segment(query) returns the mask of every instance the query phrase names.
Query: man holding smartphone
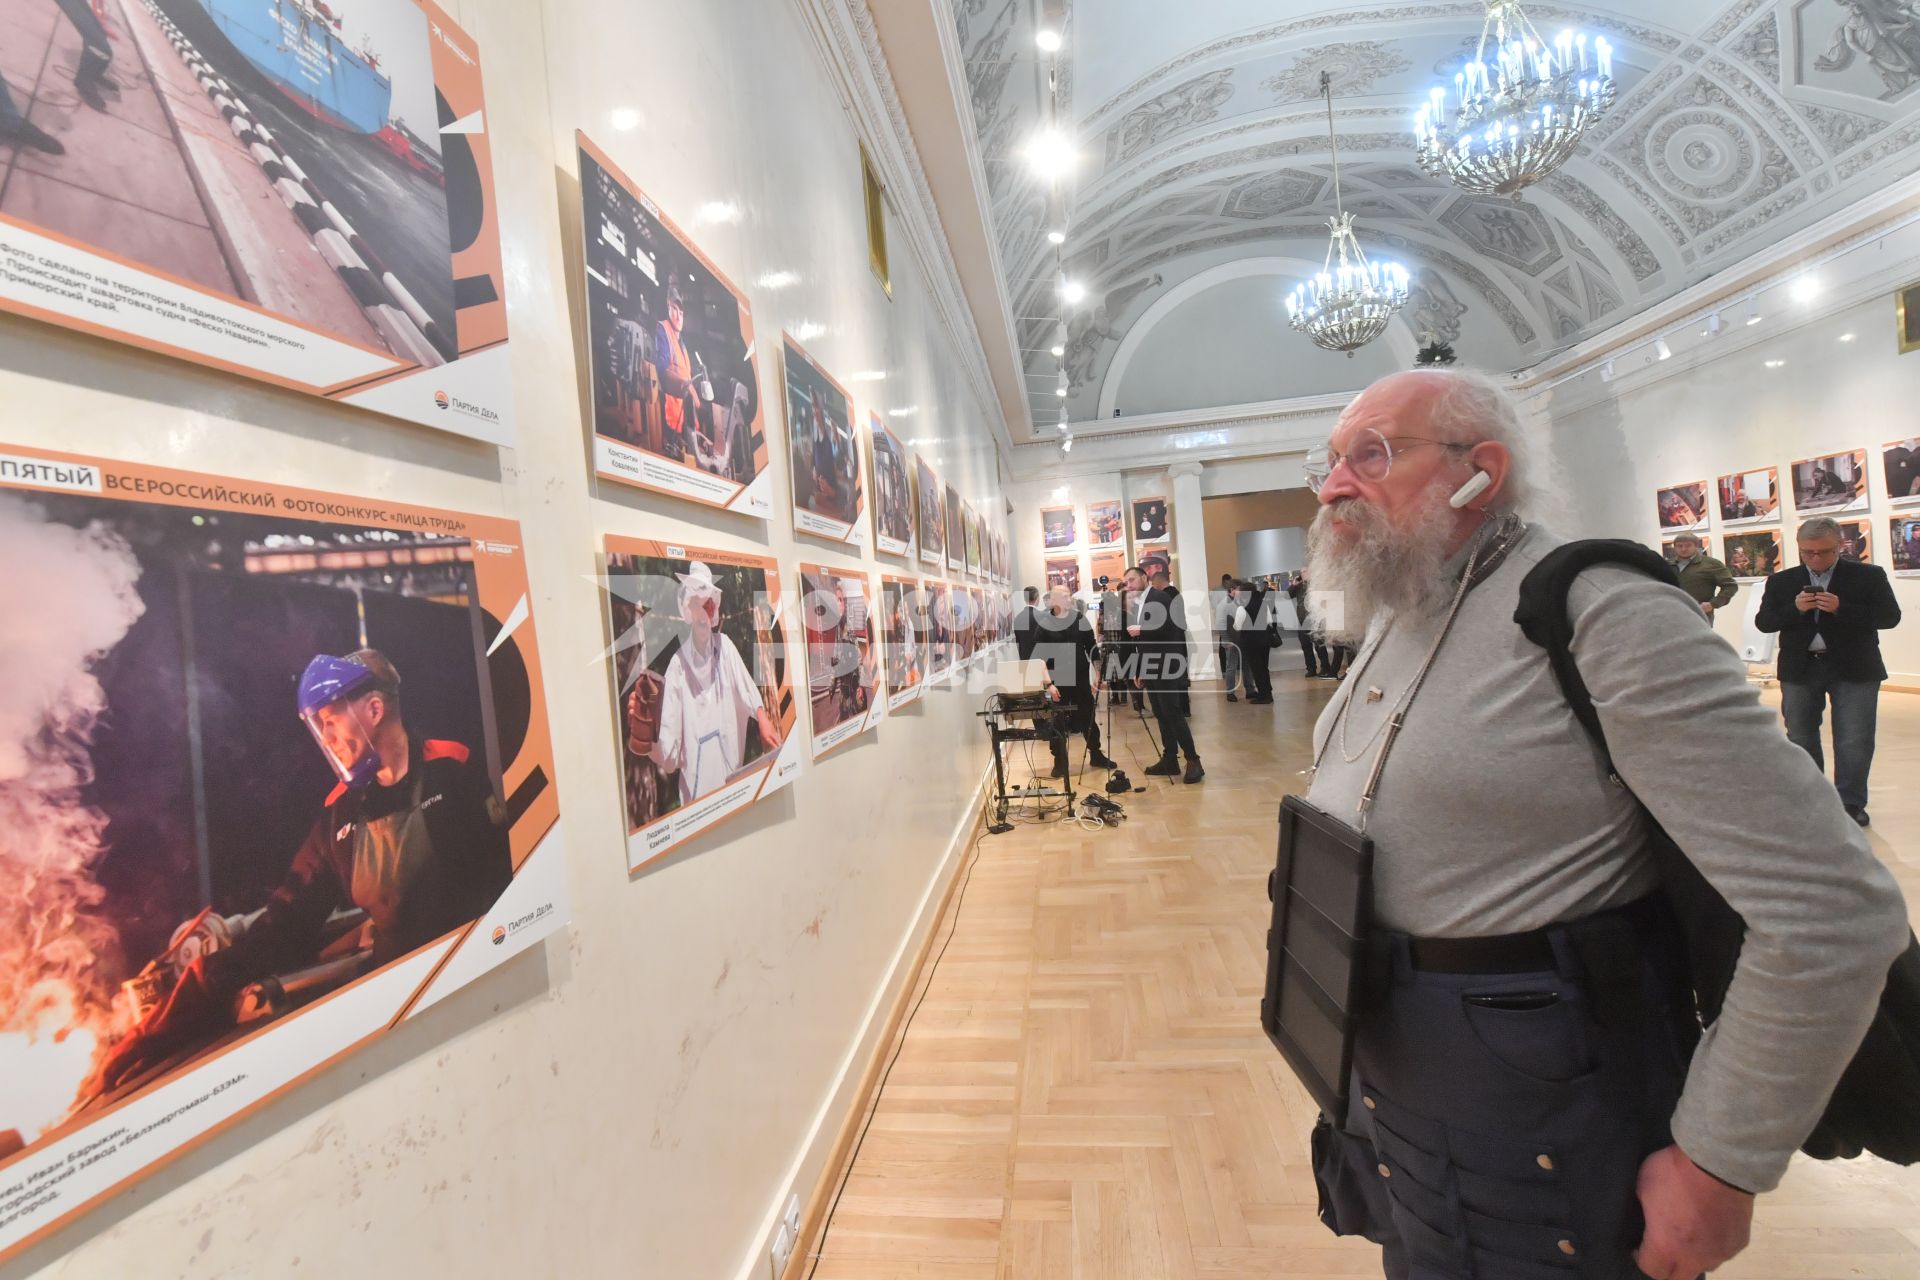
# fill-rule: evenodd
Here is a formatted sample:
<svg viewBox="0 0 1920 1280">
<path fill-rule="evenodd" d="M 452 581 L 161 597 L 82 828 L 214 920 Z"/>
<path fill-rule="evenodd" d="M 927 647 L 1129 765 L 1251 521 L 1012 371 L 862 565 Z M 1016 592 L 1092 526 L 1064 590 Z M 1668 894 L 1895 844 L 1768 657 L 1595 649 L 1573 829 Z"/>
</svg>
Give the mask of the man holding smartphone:
<svg viewBox="0 0 1920 1280">
<path fill-rule="evenodd" d="M 1782 709 L 1788 737 L 1825 770 L 1820 728 L 1829 701 L 1833 708 L 1834 780 L 1840 798 L 1856 824 L 1868 826 L 1868 780 L 1874 750 L 1879 686 L 1888 676 L 1880 654 L 1879 631 L 1897 626 L 1902 614 L 1884 569 L 1841 558 L 1843 532 L 1835 520 L 1821 516 L 1803 523 L 1798 533 L 1799 565 L 1770 575 L 1755 622 L 1760 631 L 1780 634 L 1778 672 L 1783 694 Z"/>
</svg>

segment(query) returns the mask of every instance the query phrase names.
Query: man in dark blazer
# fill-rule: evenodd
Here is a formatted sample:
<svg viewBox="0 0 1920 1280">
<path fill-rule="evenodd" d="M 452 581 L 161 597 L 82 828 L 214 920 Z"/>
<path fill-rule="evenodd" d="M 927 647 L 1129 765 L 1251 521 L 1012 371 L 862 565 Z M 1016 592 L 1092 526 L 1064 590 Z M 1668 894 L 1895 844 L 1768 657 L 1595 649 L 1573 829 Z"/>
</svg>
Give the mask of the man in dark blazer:
<svg viewBox="0 0 1920 1280">
<path fill-rule="evenodd" d="M 1160 760 L 1144 771 L 1151 776 L 1180 777 L 1179 755 L 1185 755 L 1184 781 L 1196 784 L 1205 776 L 1188 723 L 1191 662 L 1183 600 L 1171 583 L 1164 565 L 1155 565 L 1149 588 L 1143 598 L 1137 653 L 1138 671 L 1161 730 L 1164 751 Z"/>
<path fill-rule="evenodd" d="M 1038 587 L 1028 586 L 1024 588 L 1024 604 L 1011 621 L 1018 658 L 1022 661 L 1032 658 L 1038 638 L 1037 627 L 1040 593 Z"/>
<path fill-rule="evenodd" d="M 1801 564 L 1770 575 L 1755 622 L 1761 631 L 1780 634 L 1778 673 L 1783 692 L 1783 714 L 1789 738 L 1825 769 L 1819 731 L 1828 701 L 1832 703 L 1836 790 L 1850 815 L 1863 827 L 1868 825 L 1868 781 L 1874 747 L 1879 687 L 1888 675 L 1881 657 L 1878 632 L 1898 625 L 1902 614 L 1884 569 L 1839 558 L 1844 534 L 1835 520 L 1819 516 L 1801 525 L 1797 538 Z"/>
</svg>

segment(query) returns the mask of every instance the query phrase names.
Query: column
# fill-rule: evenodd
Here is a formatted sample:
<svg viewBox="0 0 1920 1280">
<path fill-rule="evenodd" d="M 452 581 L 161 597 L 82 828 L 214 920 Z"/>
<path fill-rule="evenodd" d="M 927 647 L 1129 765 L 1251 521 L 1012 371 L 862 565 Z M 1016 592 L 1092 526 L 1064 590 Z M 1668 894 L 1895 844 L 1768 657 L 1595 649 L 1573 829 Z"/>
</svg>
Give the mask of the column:
<svg viewBox="0 0 1920 1280">
<path fill-rule="evenodd" d="M 1212 575 L 1207 561 L 1203 497 L 1200 479 L 1204 466 L 1192 461 L 1172 464 L 1166 472 L 1167 493 L 1170 505 L 1171 546 L 1175 559 L 1174 581 L 1186 605 L 1188 636 L 1196 677 L 1211 678 L 1219 675 L 1213 620 Z"/>
</svg>

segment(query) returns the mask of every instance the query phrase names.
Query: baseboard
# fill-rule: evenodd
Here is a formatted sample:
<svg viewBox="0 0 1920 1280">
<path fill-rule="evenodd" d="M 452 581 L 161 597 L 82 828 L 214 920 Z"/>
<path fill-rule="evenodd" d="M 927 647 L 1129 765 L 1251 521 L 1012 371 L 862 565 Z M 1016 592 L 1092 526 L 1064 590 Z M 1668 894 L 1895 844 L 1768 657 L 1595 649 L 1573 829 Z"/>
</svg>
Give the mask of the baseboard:
<svg viewBox="0 0 1920 1280">
<path fill-rule="evenodd" d="M 1920 676 L 1912 675 L 1905 673 L 1893 673 L 1883 687 L 1887 691 L 1911 694 L 1920 694 Z"/>
<path fill-rule="evenodd" d="M 957 886 L 964 857 L 982 823 L 983 808 L 992 777 L 991 765 L 984 770 L 963 817 L 958 821 L 882 982 L 878 986 L 860 1029 L 790 1168 L 752 1246 L 737 1272 L 737 1280 L 766 1280 L 768 1260 L 788 1196 L 812 1176 L 812 1190 L 802 1207 L 800 1234 L 781 1280 L 794 1280 L 805 1275 L 812 1253 L 823 1234 L 830 1204 L 891 1048 L 931 952 L 937 923 L 943 918 Z"/>
</svg>

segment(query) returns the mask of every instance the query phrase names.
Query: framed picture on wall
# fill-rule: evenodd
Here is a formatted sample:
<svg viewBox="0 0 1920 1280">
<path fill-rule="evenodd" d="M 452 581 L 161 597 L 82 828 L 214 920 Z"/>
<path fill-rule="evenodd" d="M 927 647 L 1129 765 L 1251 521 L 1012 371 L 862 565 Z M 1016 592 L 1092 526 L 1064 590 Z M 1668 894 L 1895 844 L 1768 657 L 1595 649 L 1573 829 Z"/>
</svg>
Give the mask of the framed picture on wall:
<svg viewBox="0 0 1920 1280">
<path fill-rule="evenodd" d="M 1796 514 L 1800 516 L 1866 509 L 1868 505 L 1866 454 L 1864 449 L 1822 456 L 1794 463 L 1791 469 Z"/>
<path fill-rule="evenodd" d="M 928 655 L 926 660 L 927 680 L 931 682 L 950 673 L 954 660 L 952 621 L 952 586 L 941 578 L 924 580 L 918 603 L 923 610 L 922 618 L 923 644 Z"/>
<path fill-rule="evenodd" d="M 1099 591 L 1101 580 L 1106 578 L 1110 589 L 1119 590 L 1127 563 L 1124 550 L 1117 548 L 1097 550 L 1091 554 L 1089 562 L 1090 586 Z"/>
<path fill-rule="evenodd" d="M 1657 490 L 1657 506 L 1662 531 L 1705 530 L 1709 525 L 1706 482 L 1694 482 Z"/>
<path fill-rule="evenodd" d="M 1099 500 L 1087 504 L 1087 534 L 1089 546 L 1096 548 L 1122 545 L 1125 537 L 1125 525 L 1122 514 L 1121 503 L 1117 500 Z"/>
<path fill-rule="evenodd" d="M 886 701 L 878 692 L 880 651 L 875 630 L 872 590 L 866 574 L 821 566 L 800 566 L 801 612 L 809 687 L 813 757 L 818 760 L 863 733 L 878 726 L 886 711 Z"/>
<path fill-rule="evenodd" d="M 1840 558 L 1861 563 L 1872 563 L 1870 523 L 1867 519 L 1839 520 L 1842 541 L 1840 551 Z"/>
<path fill-rule="evenodd" d="M 915 459 L 917 526 L 919 557 L 922 563 L 939 568 L 945 559 L 945 515 L 942 497 L 942 486 L 936 473 L 925 461 L 916 455 Z"/>
<path fill-rule="evenodd" d="M 1043 507 L 1039 510 L 1042 523 L 1043 545 L 1050 550 L 1073 547 L 1078 541 L 1076 511 L 1072 505 Z"/>
<path fill-rule="evenodd" d="M 1900 289 L 1896 296 L 1897 338 L 1900 352 L 1904 354 L 1920 349 L 1920 282 Z"/>
<path fill-rule="evenodd" d="M 1716 482 L 1717 497 L 1722 523 L 1728 527 L 1777 521 L 1780 513 L 1780 500 L 1777 468 L 1769 468 L 1720 476 Z"/>
<path fill-rule="evenodd" d="M 1169 538 L 1169 513 L 1167 500 L 1159 495 L 1133 499 L 1132 504 L 1132 524 L 1131 531 L 1136 544 L 1163 542 Z"/>
<path fill-rule="evenodd" d="M 965 547 L 964 510 L 962 501 L 957 491 L 950 483 L 944 486 L 944 504 L 946 520 L 946 565 L 950 572 L 962 572 L 965 568 Z"/>
<path fill-rule="evenodd" d="M 856 426 L 850 394 L 789 335 L 783 334 L 785 395 L 793 502 L 793 520 L 795 531 L 853 545 L 864 545 L 868 534 L 862 519 L 864 500 Z"/>
<path fill-rule="evenodd" d="M 982 567 L 980 533 L 981 523 L 980 517 L 971 504 L 963 504 L 963 525 L 965 532 L 965 552 L 967 572 L 977 577 L 982 575 Z"/>
<path fill-rule="evenodd" d="M 913 483 L 906 449 L 877 413 L 871 413 L 869 420 L 869 476 L 872 487 L 876 547 L 881 553 L 910 558 L 913 553 Z"/>
<path fill-rule="evenodd" d="M 917 699 L 921 694 L 926 671 L 919 584 L 916 579 L 882 575 L 880 628 L 884 643 L 885 673 L 889 712 Z"/>
<path fill-rule="evenodd" d="M 1725 562 L 1736 579 L 1749 580 L 1763 579 L 1780 569 L 1782 563 L 1781 538 L 1778 529 L 1725 535 L 1726 553 Z"/>
<path fill-rule="evenodd" d="M 1890 522 L 1890 537 L 1892 568 L 1896 577 L 1920 577 L 1920 517 L 1895 517 Z"/>
<path fill-rule="evenodd" d="M 1890 502 L 1895 506 L 1920 505 L 1920 437 L 1889 442 L 1882 446 L 1883 473 Z"/>
<path fill-rule="evenodd" d="M 1069 592 L 1077 593 L 1081 588 L 1080 563 L 1077 556 L 1047 556 L 1044 561 L 1047 589 L 1064 586 Z"/>
</svg>

